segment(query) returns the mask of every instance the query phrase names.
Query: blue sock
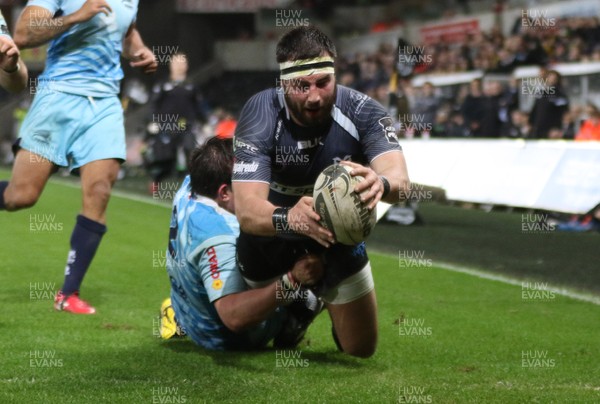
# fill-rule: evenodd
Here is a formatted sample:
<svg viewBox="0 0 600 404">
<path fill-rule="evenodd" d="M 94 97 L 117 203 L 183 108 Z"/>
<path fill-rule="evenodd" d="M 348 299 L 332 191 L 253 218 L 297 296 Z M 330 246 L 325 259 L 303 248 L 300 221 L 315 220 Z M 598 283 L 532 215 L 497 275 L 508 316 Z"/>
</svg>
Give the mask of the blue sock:
<svg viewBox="0 0 600 404">
<path fill-rule="evenodd" d="M 4 199 L 4 192 L 5 190 L 8 186 L 9 182 L 7 181 L 0 181 L 0 210 L 4 210 L 6 209 Z"/>
<path fill-rule="evenodd" d="M 103 235 L 107 230 L 106 226 L 78 214 L 76 224 L 71 236 L 70 244 L 71 248 L 68 256 L 67 265 L 65 271 L 65 278 L 63 286 L 61 290 L 65 295 L 69 295 L 79 290 L 80 286 L 99 245 Z"/>
</svg>

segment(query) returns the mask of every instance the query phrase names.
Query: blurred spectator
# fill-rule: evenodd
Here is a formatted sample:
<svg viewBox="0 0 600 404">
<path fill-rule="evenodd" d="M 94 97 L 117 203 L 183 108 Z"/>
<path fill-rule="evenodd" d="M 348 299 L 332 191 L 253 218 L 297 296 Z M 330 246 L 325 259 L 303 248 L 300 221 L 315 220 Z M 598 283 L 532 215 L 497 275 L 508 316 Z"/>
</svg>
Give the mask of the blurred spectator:
<svg viewBox="0 0 600 404">
<path fill-rule="evenodd" d="M 370 96 L 374 95 L 374 91 L 377 86 L 382 80 L 380 72 L 374 56 L 368 56 L 359 62 L 360 74 L 357 86 L 359 91 L 363 92 Z"/>
<path fill-rule="evenodd" d="M 390 99 L 389 84 L 387 83 L 381 83 L 375 88 L 375 93 L 373 98 L 377 101 L 385 108 L 389 111 L 390 103 Z"/>
<path fill-rule="evenodd" d="M 474 79 L 469 86 L 469 93 L 466 97 L 461 107 L 461 111 L 464 118 L 464 123 L 469 129 L 472 136 L 481 136 L 481 122 L 484 112 L 482 85 L 481 79 Z"/>
<path fill-rule="evenodd" d="M 388 107 L 390 113 L 395 120 L 399 120 L 403 117 L 407 116 L 410 112 L 410 102 L 407 94 L 410 92 L 411 85 L 409 80 L 399 77 L 399 75 L 394 75 L 390 84 Z"/>
<path fill-rule="evenodd" d="M 432 128 L 431 133 L 431 137 L 444 137 L 448 136 L 448 130 L 450 126 L 450 108 L 446 107 L 442 107 L 438 109 L 435 117 L 435 121 Z"/>
<path fill-rule="evenodd" d="M 502 92 L 502 88 L 500 83 L 496 81 L 490 81 L 485 83 L 484 89 L 483 106 L 483 113 L 481 121 L 481 129 L 478 135 L 482 137 L 495 138 L 500 137 L 501 130 L 503 122 L 500 118 L 500 103 L 503 95 Z"/>
<path fill-rule="evenodd" d="M 503 121 L 506 121 L 512 111 L 519 108 L 519 88 L 517 78 L 511 77 L 507 84 L 502 91 L 502 96 L 500 104 L 502 110 L 499 114 L 506 116 L 506 119 L 502 118 Z"/>
<path fill-rule="evenodd" d="M 551 128 L 548 133 L 548 139 L 562 139 L 563 133 L 561 129 L 562 128 Z"/>
<path fill-rule="evenodd" d="M 568 140 L 573 140 L 575 137 L 576 129 L 576 125 L 575 121 L 576 111 L 567 111 L 563 116 L 561 131 L 562 133 L 562 138 Z"/>
<path fill-rule="evenodd" d="M 600 231 L 600 203 L 591 210 L 584 215 L 575 215 L 570 221 L 558 223 L 556 228 L 561 231 L 583 232 L 594 231 Z"/>
<path fill-rule="evenodd" d="M 421 136 L 428 137 L 430 134 L 426 128 L 432 128 L 436 118 L 436 114 L 440 103 L 440 99 L 435 93 L 435 88 L 431 82 L 425 82 L 422 87 L 420 93 L 416 96 L 411 109 L 412 118 L 413 122 L 418 122 L 420 127 L 425 129 L 419 131 Z"/>
<path fill-rule="evenodd" d="M 196 141 L 193 129 L 196 121 L 203 118 L 201 107 L 201 97 L 194 85 L 187 80 L 188 64 L 186 54 L 177 53 L 171 56 L 169 67 L 169 76 L 167 80 L 157 83 L 153 88 L 151 101 L 152 105 L 152 117 L 148 127 L 146 139 L 147 145 L 145 156 L 145 163 L 154 183 L 158 183 L 168 176 L 174 169 L 183 174 L 186 169 L 188 156 L 196 145 Z"/>
<path fill-rule="evenodd" d="M 543 74 L 541 83 L 542 87 L 534 92 L 536 99 L 532 110 L 530 114 L 530 122 L 532 126 L 532 134 L 534 138 L 548 138 L 550 129 L 555 128 L 562 128 L 563 115 L 568 111 L 569 105 L 568 98 L 562 86 L 560 74 L 553 69 Z"/>
<path fill-rule="evenodd" d="M 575 137 L 575 141 L 600 141 L 600 112 L 596 106 L 589 102 L 586 108 L 585 113 L 587 117 L 583 122 L 580 128 Z"/>
<path fill-rule="evenodd" d="M 457 111 L 453 111 L 450 116 L 450 120 L 448 125 L 447 130 L 446 136 L 455 138 L 458 137 L 466 137 L 471 136 L 470 130 L 466 124 L 463 117 L 461 113 Z"/>
<path fill-rule="evenodd" d="M 501 135 L 504 137 L 515 138 L 527 138 L 530 133 L 530 126 L 528 120 L 528 115 L 522 111 L 518 110 L 512 110 L 510 116 L 510 120 L 503 126 Z"/>
</svg>

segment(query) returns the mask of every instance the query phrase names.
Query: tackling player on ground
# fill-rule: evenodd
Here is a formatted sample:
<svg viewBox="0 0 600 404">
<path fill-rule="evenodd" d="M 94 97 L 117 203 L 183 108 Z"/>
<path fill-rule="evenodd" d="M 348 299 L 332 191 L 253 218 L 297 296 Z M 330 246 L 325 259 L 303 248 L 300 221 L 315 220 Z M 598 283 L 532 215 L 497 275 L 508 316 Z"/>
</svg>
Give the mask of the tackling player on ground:
<svg viewBox="0 0 600 404">
<path fill-rule="evenodd" d="M 316 178 L 325 167 L 337 162 L 353 167 L 352 175 L 361 175 L 365 179 L 354 188 L 361 196 L 362 201 L 372 209 L 381 200 L 391 203 L 397 203 L 403 190 L 408 189 L 408 177 L 404 157 L 395 134 L 391 118 L 382 106 L 364 94 L 336 84 L 334 69 L 335 47 L 329 38 L 313 26 L 295 28 L 282 37 L 277 46 L 277 60 L 280 65 L 281 87 L 259 92 L 247 102 L 241 113 L 235 136 L 236 163 L 233 170 L 233 185 L 237 214 L 241 228 L 238 249 L 241 273 L 250 284 L 258 286 L 277 277 L 299 257 L 309 252 L 321 255 L 325 265 L 325 275 L 318 289 L 332 318 L 334 339 L 341 350 L 353 356 L 368 357 L 375 353 L 377 338 L 377 313 L 373 279 L 364 243 L 353 246 L 336 244 L 331 232 L 319 225 L 320 217 L 313 209 L 312 192 Z"/>
<path fill-rule="evenodd" d="M 236 242 L 239 232 L 239 225 L 234 214 L 235 207 L 231 184 L 231 172 L 233 164 L 232 141 L 213 138 L 193 152 L 189 164 L 190 175 L 186 177 L 174 200 L 170 226 L 167 265 L 171 286 L 171 303 L 175 316 L 169 311 L 169 302 L 164 302 L 161 309 L 161 336 L 168 339 L 181 329 L 198 344 L 208 349 L 221 350 L 246 350 L 264 347 L 272 338 L 276 348 L 291 348 L 297 345 L 309 324 L 320 311 L 322 305 L 310 291 L 301 289 L 299 295 L 296 290 L 296 283 L 313 284 L 321 278 L 323 270 L 320 260 L 315 256 L 307 256 L 295 263 L 289 274 L 259 289 L 249 290 L 238 270 L 236 259 Z"/>
<path fill-rule="evenodd" d="M 154 55 L 144 44 L 135 26 L 138 0 L 29 0 L 16 25 L 15 42 L 20 48 L 36 47 L 50 41 L 45 69 L 40 77 L 33 103 L 20 129 L 19 138 L 15 144 L 16 156 L 10 182 L 0 181 L 0 210 L 14 211 L 33 206 L 38 199 L 50 175 L 61 165 L 80 172 L 83 205 L 71 237 L 64 283 L 55 300 L 55 309 L 80 314 L 93 314 L 95 309 L 79 298 L 80 285 L 106 230 L 106 211 L 112 187 L 126 154 L 122 107 L 117 96 L 123 74 L 120 62 L 121 55 L 131 61 L 131 66 L 140 68 L 147 73 L 155 72 L 157 65 Z"/>
</svg>

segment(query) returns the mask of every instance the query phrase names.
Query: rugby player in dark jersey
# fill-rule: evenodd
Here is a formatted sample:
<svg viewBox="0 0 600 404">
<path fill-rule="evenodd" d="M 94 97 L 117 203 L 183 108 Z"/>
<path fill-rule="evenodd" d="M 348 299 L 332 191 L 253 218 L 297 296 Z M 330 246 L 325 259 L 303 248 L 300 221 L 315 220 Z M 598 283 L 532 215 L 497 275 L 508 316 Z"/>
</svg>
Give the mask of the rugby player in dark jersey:
<svg viewBox="0 0 600 404">
<path fill-rule="evenodd" d="M 241 272 L 249 284 L 258 287 L 279 277 L 289 281 L 287 271 L 299 257 L 311 252 L 321 255 L 325 265 L 325 274 L 317 290 L 326 305 L 332 319 L 334 339 L 341 350 L 353 356 L 368 357 L 375 352 L 377 340 L 377 309 L 373 280 L 364 242 L 352 247 L 336 243 L 331 232 L 319 225 L 320 216 L 313 210 L 312 191 L 316 178 L 324 168 L 334 163 L 346 164 L 352 168 L 352 175 L 360 175 L 365 179 L 355 187 L 363 202 L 373 209 L 380 200 L 396 204 L 409 185 L 405 160 L 394 131 L 391 118 L 382 106 L 364 94 L 336 84 L 334 65 L 336 50 L 331 40 L 317 28 L 301 26 L 284 35 L 277 45 L 277 60 L 280 65 L 281 86 L 260 92 L 248 101 L 242 111 L 236 131 L 234 144 L 236 160 L 233 171 L 233 185 L 237 215 L 241 228 L 238 244 L 238 258 Z"/>
</svg>

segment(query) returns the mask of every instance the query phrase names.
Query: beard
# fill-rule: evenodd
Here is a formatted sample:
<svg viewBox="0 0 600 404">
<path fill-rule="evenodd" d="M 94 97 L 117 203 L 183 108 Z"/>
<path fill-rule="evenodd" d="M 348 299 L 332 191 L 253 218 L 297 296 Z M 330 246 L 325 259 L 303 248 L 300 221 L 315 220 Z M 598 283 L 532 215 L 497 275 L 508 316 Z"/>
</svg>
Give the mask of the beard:
<svg viewBox="0 0 600 404">
<path fill-rule="evenodd" d="M 286 103 L 291 115 L 299 125 L 307 127 L 313 127 L 322 126 L 328 123 L 332 118 L 331 114 L 336 96 L 336 88 L 330 95 L 322 98 L 318 104 L 309 104 L 305 101 L 295 100 L 291 95 L 287 94 L 285 96 Z"/>
</svg>

